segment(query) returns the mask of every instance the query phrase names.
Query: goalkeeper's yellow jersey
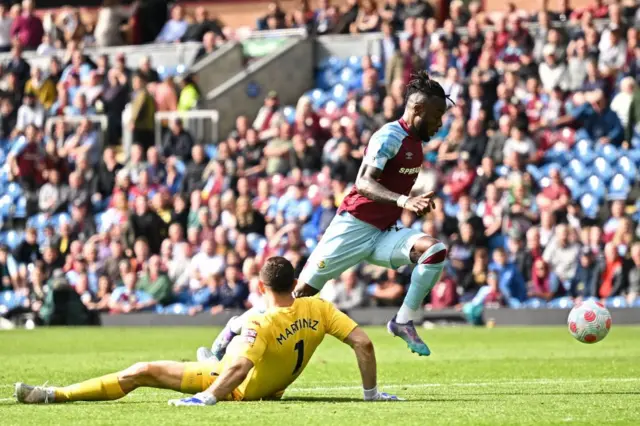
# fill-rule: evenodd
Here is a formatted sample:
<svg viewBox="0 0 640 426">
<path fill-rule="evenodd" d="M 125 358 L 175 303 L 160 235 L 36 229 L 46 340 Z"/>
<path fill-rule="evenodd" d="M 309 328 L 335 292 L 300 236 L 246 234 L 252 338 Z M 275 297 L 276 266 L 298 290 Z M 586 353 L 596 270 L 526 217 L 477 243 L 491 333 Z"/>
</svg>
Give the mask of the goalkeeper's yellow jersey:
<svg viewBox="0 0 640 426">
<path fill-rule="evenodd" d="M 243 326 L 242 334 L 236 338 L 220 364 L 222 368 L 230 363 L 238 356 L 244 357 L 252 361 L 254 366 L 244 381 L 234 392 L 233 399 L 255 400 L 281 397 L 285 390 L 302 372 L 327 333 L 342 341 L 358 326 L 355 322 L 328 302 L 318 298 L 297 298 L 290 307 L 269 309 L 265 313 L 250 317 Z"/>
</svg>

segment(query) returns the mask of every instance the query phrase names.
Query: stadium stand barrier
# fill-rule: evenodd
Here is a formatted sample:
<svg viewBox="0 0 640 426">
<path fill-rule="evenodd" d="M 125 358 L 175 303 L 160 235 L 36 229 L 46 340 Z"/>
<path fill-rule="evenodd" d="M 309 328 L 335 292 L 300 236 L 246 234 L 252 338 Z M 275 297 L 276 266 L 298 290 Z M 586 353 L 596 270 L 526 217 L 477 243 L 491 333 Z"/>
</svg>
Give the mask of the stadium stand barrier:
<svg viewBox="0 0 640 426">
<path fill-rule="evenodd" d="M 242 43 L 237 42 L 228 42 L 215 51 L 211 54 L 197 62 L 190 68 L 190 72 L 196 77 L 200 90 L 204 93 L 211 91 L 242 70 L 245 64 L 245 60 Z"/>
<path fill-rule="evenodd" d="M 85 119 L 87 119 L 95 125 L 96 123 L 100 125 L 100 130 L 98 133 L 100 146 L 103 147 L 105 142 L 108 123 L 108 119 L 106 115 L 102 114 L 97 115 L 79 116 L 57 116 L 48 118 L 45 123 L 45 134 L 51 134 L 53 127 L 57 122 L 62 121 L 66 124 L 76 125 Z"/>
<path fill-rule="evenodd" d="M 229 310 L 213 316 L 207 313 L 198 314 L 194 316 L 180 315 L 160 315 L 151 312 L 122 315 L 101 314 L 100 321 L 102 325 L 112 327 L 133 326 L 223 326 L 233 316 L 239 315 L 244 311 L 236 310 Z M 497 309 L 486 309 L 484 315 L 485 321 L 497 326 L 519 326 L 523 325 L 542 326 L 565 325 L 567 320 L 567 309 L 518 309 L 501 308 Z M 383 326 L 397 312 L 397 308 L 378 308 L 360 308 L 352 310 L 347 313 L 358 323 L 362 325 L 374 325 Z M 453 309 L 446 309 L 438 311 L 425 312 L 424 321 L 434 323 L 445 322 L 455 324 L 464 324 L 463 314 Z M 640 323 L 640 310 L 634 309 L 612 308 L 610 311 L 617 325 L 631 325 Z"/>
<path fill-rule="evenodd" d="M 177 44 L 155 44 L 135 46 L 124 46 L 100 48 L 87 48 L 82 51 L 93 59 L 106 54 L 113 64 L 116 55 L 121 53 L 125 55 L 128 66 L 137 68 L 140 61 L 145 57 L 150 57 L 153 65 L 160 74 L 166 68 L 173 68 L 180 65 L 186 68 L 192 64 L 202 44 L 195 41 Z M 50 60 L 50 55 L 45 56 L 39 55 L 34 51 L 25 51 L 22 56 L 32 65 L 36 65 L 41 68 L 46 68 Z M 4 63 L 10 60 L 12 54 L 8 53 L 0 54 L 0 63 Z M 65 50 L 57 50 L 55 54 L 58 58 L 63 58 Z"/>
<path fill-rule="evenodd" d="M 183 112 L 156 112 L 154 128 L 156 144 L 160 144 L 162 140 L 162 130 L 163 122 L 169 121 L 178 118 L 182 120 L 184 127 L 192 136 L 196 143 L 201 143 L 208 144 L 219 140 L 219 112 L 216 110 L 192 110 Z"/>
<path fill-rule="evenodd" d="M 263 104 L 267 91 L 277 91 L 283 105 L 296 104 L 302 94 L 314 86 L 314 42 L 310 39 L 288 39 L 277 51 L 250 64 L 242 71 L 231 78 L 217 88 L 208 93 L 203 101 L 203 107 L 220 111 L 220 123 L 219 134 L 226 135 L 232 130 L 237 116 L 245 114 L 251 116 L 255 115 Z"/>
</svg>

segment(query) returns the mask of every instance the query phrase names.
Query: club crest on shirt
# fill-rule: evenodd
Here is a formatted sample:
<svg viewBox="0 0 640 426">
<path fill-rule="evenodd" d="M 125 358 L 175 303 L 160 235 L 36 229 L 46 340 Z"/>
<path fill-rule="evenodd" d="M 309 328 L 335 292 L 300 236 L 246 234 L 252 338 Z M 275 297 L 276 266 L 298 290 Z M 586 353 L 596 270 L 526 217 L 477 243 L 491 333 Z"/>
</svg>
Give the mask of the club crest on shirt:
<svg viewBox="0 0 640 426">
<path fill-rule="evenodd" d="M 326 266 L 326 264 L 324 260 L 322 260 L 317 263 L 318 270 L 319 269 L 324 269 Z"/>
<path fill-rule="evenodd" d="M 257 335 L 257 330 L 250 328 L 246 328 L 243 333 L 243 335 L 244 341 L 252 346 L 255 342 Z"/>
<path fill-rule="evenodd" d="M 406 153 L 406 158 L 407 160 L 411 160 L 413 156 L 413 153 L 409 151 L 407 152 Z"/>
</svg>

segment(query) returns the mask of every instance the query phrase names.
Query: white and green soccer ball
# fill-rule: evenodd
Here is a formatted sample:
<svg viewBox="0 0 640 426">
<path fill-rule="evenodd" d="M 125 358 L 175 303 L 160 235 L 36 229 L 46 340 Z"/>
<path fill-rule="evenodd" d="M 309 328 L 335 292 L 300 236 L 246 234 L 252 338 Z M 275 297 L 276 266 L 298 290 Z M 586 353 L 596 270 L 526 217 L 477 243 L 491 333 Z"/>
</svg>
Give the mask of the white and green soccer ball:
<svg viewBox="0 0 640 426">
<path fill-rule="evenodd" d="M 591 344 L 596 343 L 604 339 L 609 332 L 612 322 L 611 315 L 607 308 L 600 302 L 592 301 L 587 301 L 576 304 L 569 314 L 568 321 L 568 327 L 570 332 L 574 338 L 583 343 Z"/>
</svg>

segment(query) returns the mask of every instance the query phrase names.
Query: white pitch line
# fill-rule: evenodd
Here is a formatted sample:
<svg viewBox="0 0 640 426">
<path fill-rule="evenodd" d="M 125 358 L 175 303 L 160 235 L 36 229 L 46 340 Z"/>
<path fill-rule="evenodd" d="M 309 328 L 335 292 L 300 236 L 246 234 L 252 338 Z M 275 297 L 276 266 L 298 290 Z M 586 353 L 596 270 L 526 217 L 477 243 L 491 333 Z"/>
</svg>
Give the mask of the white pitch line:
<svg viewBox="0 0 640 426">
<path fill-rule="evenodd" d="M 612 383 L 619 383 L 640 382 L 640 377 L 632 377 L 630 378 L 603 378 L 581 379 L 552 379 L 548 378 L 527 380 L 519 380 L 501 381 L 501 380 L 482 382 L 462 382 L 440 383 L 404 384 L 380 384 L 381 389 L 390 388 L 408 388 L 412 389 L 421 388 L 444 387 L 474 387 L 532 385 L 576 384 L 595 383 L 599 382 Z M 296 387 L 287 389 L 287 393 L 296 392 L 302 393 L 307 392 L 346 391 L 357 390 L 361 390 L 362 386 L 325 386 L 323 387 Z M 0 388 L 14 388 L 13 384 L 0 384 Z M 10 398 L 5 399 L 0 399 L 0 401 L 13 400 Z M 151 395 L 155 393 L 146 392 L 145 395 Z M 159 392 L 154 394 L 160 394 Z"/>
</svg>

